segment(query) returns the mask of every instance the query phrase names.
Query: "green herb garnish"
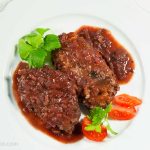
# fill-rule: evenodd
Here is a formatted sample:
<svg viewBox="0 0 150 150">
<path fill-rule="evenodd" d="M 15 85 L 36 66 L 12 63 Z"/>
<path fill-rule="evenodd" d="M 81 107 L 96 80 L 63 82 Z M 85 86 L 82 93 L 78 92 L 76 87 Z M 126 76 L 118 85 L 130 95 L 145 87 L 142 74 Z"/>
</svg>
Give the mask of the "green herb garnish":
<svg viewBox="0 0 150 150">
<path fill-rule="evenodd" d="M 47 63 L 47 60 L 49 60 L 48 64 L 52 64 L 51 59 L 51 52 L 56 49 L 60 48 L 61 46 L 58 36 L 54 34 L 51 34 L 43 35 L 50 29 L 46 28 L 38 28 L 31 32 L 31 33 L 24 36 L 20 39 L 18 43 L 17 48 L 19 52 L 21 59 L 27 61 L 31 69 L 32 68 L 39 68 L 43 67 L 43 65 Z M 49 57 L 49 59 L 46 58 Z"/>
<path fill-rule="evenodd" d="M 110 104 L 104 109 L 100 107 L 96 107 L 90 110 L 90 114 L 87 116 L 92 122 L 91 124 L 85 127 L 85 130 L 90 131 L 94 131 L 95 129 L 95 131 L 100 133 L 101 131 L 101 125 L 103 125 L 104 124 L 109 132 L 115 135 L 117 134 L 111 127 L 108 121 L 108 114 L 110 111 L 112 107 L 112 105 Z"/>
</svg>

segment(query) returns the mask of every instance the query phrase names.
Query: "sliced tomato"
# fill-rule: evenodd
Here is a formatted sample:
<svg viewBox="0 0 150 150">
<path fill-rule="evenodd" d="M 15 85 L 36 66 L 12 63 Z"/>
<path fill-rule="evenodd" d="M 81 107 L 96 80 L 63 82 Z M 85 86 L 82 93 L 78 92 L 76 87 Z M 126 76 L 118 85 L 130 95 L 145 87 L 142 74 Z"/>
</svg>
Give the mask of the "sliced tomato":
<svg viewBox="0 0 150 150">
<path fill-rule="evenodd" d="M 113 103 L 114 104 L 115 104 L 125 107 L 131 107 L 139 105 L 143 102 L 142 101 L 136 97 L 125 94 L 120 94 L 122 95 L 119 95 L 115 97 L 114 96 Z"/>
<path fill-rule="evenodd" d="M 91 121 L 86 117 L 85 117 L 82 122 L 82 130 L 85 137 L 91 140 L 99 142 L 99 141 L 103 141 L 107 136 L 107 130 L 105 126 L 101 126 L 101 133 L 94 131 L 86 131 L 85 128 L 87 125 L 91 124 Z"/>
<path fill-rule="evenodd" d="M 116 120 L 129 120 L 133 118 L 134 118 L 134 117 L 136 114 L 136 109 L 133 107 L 124 107 L 117 105 L 112 105 L 112 108 L 110 112 L 109 113 L 109 118 Z"/>
</svg>

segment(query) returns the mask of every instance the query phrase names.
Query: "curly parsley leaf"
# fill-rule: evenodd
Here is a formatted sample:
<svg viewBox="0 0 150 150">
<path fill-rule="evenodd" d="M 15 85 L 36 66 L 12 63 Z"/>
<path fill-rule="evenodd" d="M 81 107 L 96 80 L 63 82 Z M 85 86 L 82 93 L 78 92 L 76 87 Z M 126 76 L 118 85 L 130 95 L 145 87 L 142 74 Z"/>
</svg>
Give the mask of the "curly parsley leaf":
<svg viewBox="0 0 150 150">
<path fill-rule="evenodd" d="M 34 48 L 30 45 L 26 43 L 24 39 L 20 39 L 18 43 L 18 46 L 19 54 L 22 60 L 27 60 L 28 57 L 30 53 L 33 49 Z"/>
<path fill-rule="evenodd" d="M 92 122 L 92 124 L 98 125 L 96 124 L 102 124 L 104 120 L 107 116 L 107 115 L 110 110 L 111 106 L 110 107 L 111 104 L 107 106 L 106 109 L 104 109 L 100 107 L 96 107 L 90 111 L 89 117 Z"/>
<path fill-rule="evenodd" d="M 91 124 L 87 126 L 84 128 L 88 131 L 92 131 L 95 130 L 95 126 Z"/>
<path fill-rule="evenodd" d="M 50 35 L 46 35 L 44 39 L 44 47 L 47 51 L 51 51 L 61 47 L 58 36 L 57 36 L 53 34 L 48 34 Z"/>
<path fill-rule="evenodd" d="M 41 35 L 40 34 L 33 33 L 26 35 L 24 38 L 25 42 L 30 45 L 34 48 L 38 48 L 43 42 L 43 39 Z"/>
<path fill-rule="evenodd" d="M 90 131 L 94 131 L 95 129 L 95 131 L 100 133 L 101 131 L 101 126 L 97 125 L 93 125 L 91 124 L 87 126 L 86 125 L 85 130 Z"/>
<path fill-rule="evenodd" d="M 95 128 L 95 131 L 99 133 L 101 133 L 101 126 L 97 125 Z"/>
<path fill-rule="evenodd" d="M 30 67 L 37 68 L 41 68 L 42 67 L 44 62 L 47 55 L 47 53 L 45 51 L 41 50 L 35 50 L 31 51 L 31 52 L 28 59 L 29 65 Z"/>
<path fill-rule="evenodd" d="M 108 121 L 108 114 L 111 110 L 112 107 L 110 103 L 105 109 L 104 109 L 100 107 L 96 107 L 90 110 L 90 115 L 89 113 L 88 117 L 91 121 L 92 123 L 84 128 L 86 129 L 84 130 L 90 131 L 94 131 L 95 129 L 95 131 L 100 133 L 101 131 L 101 125 L 106 124 L 107 124 L 106 128 L 113 134 L 118 134 L 114 131 L 113 131 Z"/>
<path fill-rule="evenodd" d="M 51 51 L 52 51 L 61 47 L 61 45 L 58 36 L 53 34 L 48 34 L 44 36 L 44 34 L 50 29 L 46 28 L 38 28 L 36 29 L 30 33 L 22 37 L 19 41 L 17 47 L 19 54 L 22 60 L 28 61 L 30 68 L 39 68 L 44 66 L 44 64 L 49 63 L 47 64 L 52 65 L 52 60 L 46 58 L 51 58 Z M 49 60 L 49 62 L 46 61 Z"/>
<path fill-rule="evenodd" d="M 45 33 L 50 29 L 48 28 L 36 28 L 35 31 L 36 32 L 40 34 L 42 37 L 44 34 Z"/>
</svg>

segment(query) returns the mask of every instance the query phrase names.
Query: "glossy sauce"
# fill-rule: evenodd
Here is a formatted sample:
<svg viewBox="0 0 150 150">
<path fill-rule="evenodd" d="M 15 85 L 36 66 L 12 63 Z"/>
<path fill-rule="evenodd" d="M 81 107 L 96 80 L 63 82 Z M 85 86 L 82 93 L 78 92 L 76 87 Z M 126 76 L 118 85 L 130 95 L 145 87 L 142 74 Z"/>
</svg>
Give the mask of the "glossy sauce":
<svg viewBox="0 0 150 150">
<path fill-rule="evenodd" d="M 102 29 L 101 34 L 102 34 L 104 42 L 104 47 L 100 47 L 100 46 L 97 41 L 97 40 L 93 39 L 93 37 L 98 30 L 101 30 L 100 28 L 87 26 L 83 26 L 76 31 L 76 33 L 80 34 L 82 30 L 88 30 L 91 39 L 86 38 L 94 43 L 96 48 L 98 49 L 104 58 L 109 67 L 113 70 L 117 78 L 119 83 L 128 83 L 133 75 L 133 71 L 135 67 L 134 62 L 131 56 L 127 50 L 114 38 L 108 30 L 104 29 Z M 73 134 L 71 135 L 67 135 L 63 134 L 59 135 L 56 135 L 49 130 L 45 128 L 41 120 L 32 113 L 29 112 L 25 107 L 20 98 L 20 96 L 18 90 L 17 91 L 18 88 L 17 73 L 16 73 L 19 68 L 18 67 L 15 73 L 14 72 L 13 81 L 13 94 L 15 97 L 17 103 L 21 111 L 25 117 L 30 123 L 32 126 L 41 131 L 47 135 L 61 142 L 66 143 L 71 143 L 76 142 L 82 139 L 83 137 L 81 126 L 80 122 L 76 127 Z M 118 62 L 120 58 L 116 58 L 117 56 L 118 55 L 114 56 L 112 55 L 119 54 L 119 57 L 123 56 L 121 55 L 126 55 L 119 63 L 120 67 L 119 65 L 118 67 L 115 59 L 119 59 L 117 60 Z M 106 43 L 106 47 L 105 45 Z"/>
<path fill-rule="evenodd" d="M 82 139 L 83 137 L 81 126 L 81 124 L 80 123 L 76 125 L 75 129 L 72 135 L 66 135 L 62 133 L 61 135 L 56 135 L 49 130 L 45 128 L 41 120 L 32 113 L 29 112 L 25 107 L 20 98 L 20 97 L 19 93 L 17 89 L 18 89 L 17 73 L 19 69 L 18 67 L 14 74 L 13 79 L 13 85 L 12 90 L 13 88 L 13 94 L 18 105 L 22 113 L 32 126 L 37 129 L 41 131 L 47 135 L 63 143 L 73 143 L 78 141 Z"/>
<path fill-rule="evenodd" d="M 110 68 L 114 73 L 115 74 L 117 79 L 120 84 L 124 84 L 129 82 L 133 75 L 135 67 L 134 61 L 132 57 L 128 51 L 116 40 L 109 30 L 97 27 L 87 26 L 82 26 L 76 31 L 79 36 L 81 36 L 93 44 L 94 48 L 95 48 L 100 51 L 101 54 Z"/>
</svg>

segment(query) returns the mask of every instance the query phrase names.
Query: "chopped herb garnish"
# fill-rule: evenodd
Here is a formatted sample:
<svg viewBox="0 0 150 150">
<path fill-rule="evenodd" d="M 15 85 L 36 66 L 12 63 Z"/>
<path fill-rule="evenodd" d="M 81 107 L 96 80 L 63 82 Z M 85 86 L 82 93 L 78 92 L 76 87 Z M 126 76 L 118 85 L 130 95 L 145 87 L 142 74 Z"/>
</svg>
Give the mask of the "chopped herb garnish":
<svg viewBox="0 0 150 150">
<path fill-rule="evenodd" d="M 24 36 L 20 39 L 18 43 L 17 48 L 19 52 L 21 59 L 27 61 L 31 69 L 32 68 L 40 68 L 44 66 L 47 62 L 47 57 L 49 57 L 51 58 L 51 52 L 56 49 L 60 48 L 61 46 L 58 36 L 53 34 L 49 34 L 45 35 L 46 33 L 49 29 L 47 28 L 38 28 L 31 32 L 31 33 Z M 51 59 L 49 59 L 50 62 L 47 63 L 52 64 Z"/>
<path fill-rule="evenodd" d="M 90 131 L 94 131 L 95 129 L 95 131 L 100 133 L 101 131 L 101 126 L 104 124 L 106 127 L 108 131 L 111 131 L 109 132 L 116 135 L 117 133 L 114 131 L 112 129 L 108 121 L 108 113 L 111 111 L 112 105 L 110 104 L 104 109 L 100 107 L 96 107 L 90 110 L 90 113 L 87 117 L 91 120 L 91 124 L 85 127 L 85 130 Z"/>
</svg>

